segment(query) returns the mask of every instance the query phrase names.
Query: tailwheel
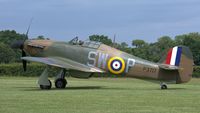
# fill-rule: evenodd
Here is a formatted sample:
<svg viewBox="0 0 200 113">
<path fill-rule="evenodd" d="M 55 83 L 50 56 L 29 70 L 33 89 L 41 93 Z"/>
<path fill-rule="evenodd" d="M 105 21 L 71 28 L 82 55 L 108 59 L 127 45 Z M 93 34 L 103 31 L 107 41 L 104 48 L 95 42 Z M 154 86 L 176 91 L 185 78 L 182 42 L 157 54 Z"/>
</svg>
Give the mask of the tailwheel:
<svg viewBox="0 0 200 113">
<path fill-rule="evenodd" d="M 168 88 L 166 84 L 165 83 L 161 83 L 161 89 L 167 89 Z"/>
<path fill-rule="evenodd" d="M 51 89 L 52 85 L 51 81 L 49 79 L 48 81 L 50 85 L 40 85 L 40 88 L 45 90 L 45 89 L 49 90 L 47 89 Z"/>
<path fill-rule="evenodd" d="M 64 89 L 66 87 L 67 83 L 66 79 L 60 78 L 56 80 L 55 83 L 55 87 L 60 89 Z"/>
</svg>

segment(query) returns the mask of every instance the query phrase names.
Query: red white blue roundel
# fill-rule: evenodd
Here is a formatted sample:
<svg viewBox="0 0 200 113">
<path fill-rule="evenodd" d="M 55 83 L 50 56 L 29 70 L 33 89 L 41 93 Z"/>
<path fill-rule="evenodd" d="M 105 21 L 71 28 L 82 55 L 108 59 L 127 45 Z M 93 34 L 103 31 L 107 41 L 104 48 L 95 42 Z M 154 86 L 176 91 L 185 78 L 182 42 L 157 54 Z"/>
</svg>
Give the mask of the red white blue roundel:
<svg viewBox="0 0 200 113">
<path fill-rule="evenodd" d="M 108 62 L 108 68 L 110 72 L 115 74 L 119 74 L 123 72 L 125 68 L 125 63 L 123 59 L 119 57 L 115 57 L 111 58 Z"/>
<path fill-rule="evenodd" d="M 111 62 L 111 66 L 112 70 L 119 71 L 122 67 L 122 62 L 120 60 L 116 59 Z"/>
</svg>

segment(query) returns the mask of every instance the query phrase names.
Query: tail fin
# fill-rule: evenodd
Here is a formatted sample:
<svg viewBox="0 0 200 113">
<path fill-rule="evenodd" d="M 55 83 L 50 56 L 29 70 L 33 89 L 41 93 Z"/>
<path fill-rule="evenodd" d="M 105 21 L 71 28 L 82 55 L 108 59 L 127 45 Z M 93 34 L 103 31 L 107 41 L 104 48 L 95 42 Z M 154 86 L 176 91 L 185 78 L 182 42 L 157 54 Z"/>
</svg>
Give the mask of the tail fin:
<svg viewBox="0 0 200 113">
<path fill-rule="evenodd" d="M 178 74 L 176 78 L 176 83 L 182 83 L 187 82 L 191 79 L 193 70 L 193 63 L 194 65 L 192 53 L 188 47 L 184 46 L 175 46 L 177 47 L 170 48 L 167 53 L 160 61 L 160 63 L 167 65 L 173 66 L 177 66 L 178 68 L 177 67 L 178 71 Z"/>
<path fill-rule="evenodd" d="M 172 48 L 168 51 L 166 59 L 165 64 L 176 66 L 179 66 L 180 64 L 181 55 L 182 51 L 182 47 L 179 47 L 177 46 Z"/>
</svg>

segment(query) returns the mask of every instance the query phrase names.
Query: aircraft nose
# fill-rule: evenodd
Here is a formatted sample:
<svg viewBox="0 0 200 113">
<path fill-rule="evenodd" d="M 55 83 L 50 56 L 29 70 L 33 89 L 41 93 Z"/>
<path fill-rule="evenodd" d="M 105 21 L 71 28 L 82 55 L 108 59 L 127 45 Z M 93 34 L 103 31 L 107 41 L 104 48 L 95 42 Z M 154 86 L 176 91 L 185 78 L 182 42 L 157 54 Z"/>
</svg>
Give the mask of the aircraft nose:
<svg viewBox="0 0 200 113">
<path fill-rule="evenodd" d="M 23 49 L 24 43 L 24 41 L 23 40 L 19 40 L 17 41 L 16 41 L 11 44 L 11 48 L 16 49 Z"/>
</svg>

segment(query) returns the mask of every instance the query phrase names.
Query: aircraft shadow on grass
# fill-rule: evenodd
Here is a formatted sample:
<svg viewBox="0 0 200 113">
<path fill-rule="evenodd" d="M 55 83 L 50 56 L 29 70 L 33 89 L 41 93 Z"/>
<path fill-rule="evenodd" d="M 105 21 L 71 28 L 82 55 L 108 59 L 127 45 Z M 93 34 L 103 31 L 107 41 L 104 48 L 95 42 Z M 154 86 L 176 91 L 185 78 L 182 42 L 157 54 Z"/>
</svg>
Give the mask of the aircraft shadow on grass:
<svg viewBox="0 0 200 113">
<path fill-rule="evenodd" d="M 101 86 L 70 86 L 72 87 L 68 87 L 64 89 L 51 88 L 53 89 L 51 90 L 94 90 L 105 89 L 105 87 Z M 20 90 L 27 91 L 44 91 L 42 90 L 38 89 L 40 88 L 34 87 L 14 87 L 17 88 Z M 45 91 L 47 90 L 43 90 Z"/>
<path fill-rule="evenodd" d="M 133 90 L 138 90 L 145 91 L 143 90 L 147 91 L 151 90 L 152 91 L 161 90 L 158 88 L 136 88 L 138 87 L 132 88 L 122 88 L 114 87 L 98 86 L 70 86 L 72 87 L 68 87 L 64 89 L 62 89 L 52 88 L 52 91 L 63 90 L 127 90 L 131 91 L 129 90 L 135 91 Z M 17 88 L 20 90 L 27 91 L 46 91 L 44 90 L 40 90 L 39 88 L 35 87 L 14 87 Z M 185 90 L 185 88 L 171 88 L 168 90 Z M 165 91 L 167 90 L 162 90 Z"/>
</svg>

